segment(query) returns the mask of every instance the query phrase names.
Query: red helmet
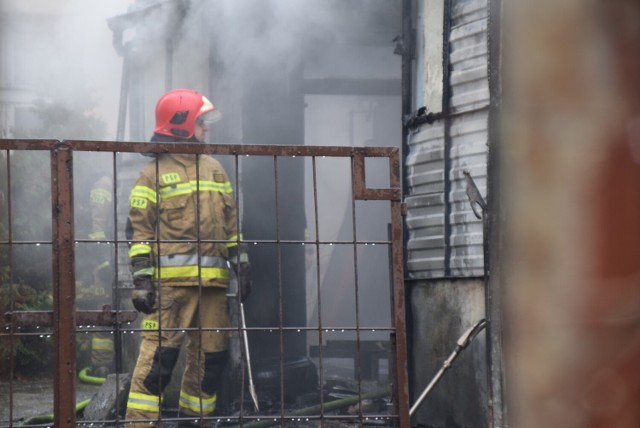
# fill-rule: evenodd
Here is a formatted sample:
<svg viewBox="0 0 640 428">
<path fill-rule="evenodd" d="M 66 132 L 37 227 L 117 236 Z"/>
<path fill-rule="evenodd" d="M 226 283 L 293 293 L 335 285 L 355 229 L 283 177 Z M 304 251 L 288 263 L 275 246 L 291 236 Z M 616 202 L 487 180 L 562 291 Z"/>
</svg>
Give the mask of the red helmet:
<svg viewBox="0 0 640 428">
<path fill-rule="evenodd" d="M 198 118 L 208 123 L 212 123 L 218 121 L 222 115 L 220 111 L 204 96 L 196 91 L 183 89 L 177 89 L 165 93 L 158 101 L 156 107 L 156 122 L 155 133 L 183 139 L 190 139 L 194 134 L 195 125 Z"/>
</svg>

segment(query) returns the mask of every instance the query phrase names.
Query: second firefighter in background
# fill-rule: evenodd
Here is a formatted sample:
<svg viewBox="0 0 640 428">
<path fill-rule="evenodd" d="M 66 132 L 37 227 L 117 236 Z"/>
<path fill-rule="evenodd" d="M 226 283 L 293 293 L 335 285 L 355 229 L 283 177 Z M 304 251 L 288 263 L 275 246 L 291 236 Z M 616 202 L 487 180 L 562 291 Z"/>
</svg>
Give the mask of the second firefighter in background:
<svg viewBox="0 0 640 428">
<path fill-rule="evenodd" d="M 114 273 L 111 262 L 113 258 L 113 248 L 108 243 L 113 237 L 113 180 L 109 170 L 109 165 L 101 159 L 92 163 L 91 171 L 85 173 L 95 178 L 90 188 L 86 191 L 88 198 L 79 202 L 80 236 L 85 236 L 92 242 L 81 244 L 76 251 L 78 284 L 76 294 L 78 308 L 82 310 L 103 310 L 112 303 L 112 296 Z M 79 375 L 81 381 L 89 383 L 102 383 L 108 374 L 114 372 L 114 345 L 113 334 L 104 327 L 91 328 L 89 348 L 90 352 L 89 366 L 82 368 Z M 86 344 L 81 342 L 80 349 L 84 349 Z M 82 189 L 82 182 L 77 187 Z M 88 211 L 82 211 L 85 206 Z M 81 192 L 84 198 L 85 192 Z"/>
<path fill-rule="evenodd" d="M 250 290 L 248 254 L 241 243 L 234 192 L 226 172 L 220 163 L 211 156 L 186 154 L 161 154 L 144 167 L 131 192 L 128 225 L 128 238 L 132 243 L 129 253 L 134 284 L 132 299 L 135 308 L 145 314 L 140 351 L 134 372 L 128 401 L 126 418 L 129 422 L 140 421 L 134 425 L 149 426 L 148 421 L 156 420 L 160 414 L 162 393 L 169 382 L 180 352 L 181 343 L 186 338 L 186 363 L 180 388 L 179 409 L 184 425 L 212 414 L 216 408 L 217 395 L 228 354 L 227 331 L 215 331 L 230 326 L 226 294 L 232 268 L 237 273 L 241 300 L 246 299 Z M 156 125 L 152 142 L 204 142 L 208 126 L 220 119 L 221 114 L 206 97 L 192 90 L 175 90 L 162 95 L 156 106 Z"/>
</svg>

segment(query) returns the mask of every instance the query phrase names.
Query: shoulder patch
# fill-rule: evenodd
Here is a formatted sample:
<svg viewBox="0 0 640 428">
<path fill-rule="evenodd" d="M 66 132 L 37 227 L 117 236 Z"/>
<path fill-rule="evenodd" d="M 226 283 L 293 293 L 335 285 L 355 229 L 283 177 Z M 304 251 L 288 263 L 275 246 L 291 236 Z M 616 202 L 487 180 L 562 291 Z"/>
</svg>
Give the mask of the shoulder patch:
<svg viewBox="0 0 640 428">
<path fill-rule="evenodd" d="M 213 176 L 214 181 L 217 183 L 222 183 L 226 182 L 226 178 L 224 174 L 220 173 L 214 173 Z"/>
</svg>

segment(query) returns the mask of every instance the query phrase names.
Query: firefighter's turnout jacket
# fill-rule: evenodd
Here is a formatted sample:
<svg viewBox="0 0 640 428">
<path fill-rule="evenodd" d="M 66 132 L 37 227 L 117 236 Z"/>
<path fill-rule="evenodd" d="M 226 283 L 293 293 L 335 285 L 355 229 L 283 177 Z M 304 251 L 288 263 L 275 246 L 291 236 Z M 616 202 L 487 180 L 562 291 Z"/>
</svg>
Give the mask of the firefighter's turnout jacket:
<svg viewBox="0 0 640 428">
<path fill-rule="evenodd" d="M 170 380 L 184 337 L 188 337 L 186 359 L 179 400 L 180 413 L 184 416 L 210 415 L 215 409 L 218 390 L 227 355 L 227 331 L 215 329 L 229 327 L 226 298 L 226 290 L 230 276 L 227 260 L 229 250 L 236 250 L 239 238 L 235 199 L 231 184 L 221 164 L 210 156 L 182 154 L 162 154 L 145 166 L 134 186 L 129 200 L 130 256 L 133 276 L 147 275 L 152 276 L 157 287 L 156 306 L 160 309 L 144 317 L 141 348 L 133 375 L 127 406 L 127 419 L 155 420 L 160 413 L 162 393 Z M 141 421 L 139 426 L 149 426 Z"/>
<path fill-rule="evenodd" d="M 227 287 L 229 280 L 229 271 L 227 265 L 228 249 L 236 247 L 238 238 L 235 201 L 232 187 L 225 171 L 218 161 L 209 156 L 200 156 L 197 167 L 195 155 L 182 154 L 160 155 L 157 161 L 158 169 L 156 175 L 156 161 L 149 163 L 143 170 L 131 193 L 129 218 L 132 229 L 132 245 L 128 254 L 132 260 L 133 275 L 152 275 L 163 286 L 193 286 L 201 283 L 205 286 Z M 198 169 L 200 180 L 195 176 Z"/>
</svg>

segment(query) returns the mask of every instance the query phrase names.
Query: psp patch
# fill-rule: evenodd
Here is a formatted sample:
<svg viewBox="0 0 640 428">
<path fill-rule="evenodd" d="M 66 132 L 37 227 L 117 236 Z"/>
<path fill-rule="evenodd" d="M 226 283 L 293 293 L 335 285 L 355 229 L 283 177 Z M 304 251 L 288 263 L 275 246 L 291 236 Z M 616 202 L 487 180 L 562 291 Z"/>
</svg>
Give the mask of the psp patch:
<svg viewBox="0 0 640 428">
<path fill-rule="evenodd" d="M 180 175 L 178 173 L 172 172 L 170 173 L 166 173 L 162 175 L 162 181 L 166 184 L 168 185 L 178 183 L 181 181 Z"/>
<path fill-rule="evenodd" d="M 147 199 L 136 197 L 131 197 L 130 200 L 130 206 L 134 208 L 143 209 L 147 208 Z"/>
</svg>

